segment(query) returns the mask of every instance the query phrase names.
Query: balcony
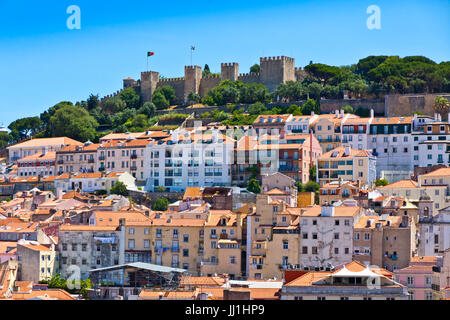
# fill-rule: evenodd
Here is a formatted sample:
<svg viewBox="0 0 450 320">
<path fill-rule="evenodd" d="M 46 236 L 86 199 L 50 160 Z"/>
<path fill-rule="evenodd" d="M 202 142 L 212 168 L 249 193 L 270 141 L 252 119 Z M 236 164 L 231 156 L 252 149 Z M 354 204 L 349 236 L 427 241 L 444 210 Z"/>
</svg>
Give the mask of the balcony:
<svg viewBox="0 0 450 320">
<path fill-rule="evenodd" d="M 136 171 L 137 170 L 137 166 L 135 165 L 131 165 L 130 168 L 132 171 Z"/>
<path fill-rule="evenodd" d="M 178 268 L 179 266 L 179 262 L 172 262 L 172 268 Z"/>
<path fill-rule="evenodd" d="M 60 164 L 64 164 L 64 161 L 62 160 L 58 160 L 58 162 L 56 163 Z"/>
<path fill-rule="evenodd" d="M 137 159 L 137 154 L 131 154 L 130 158 L 133 159 Z"/>
<path fill-rule="evenodd" d="M 96 161 L 92 158 L 89 158 L 88 161 L 88 163 L 93 163 Z"/>
<path fill-rule="evenodd" d="M 178 247 L 172 247 L 171 250 L 173 252 L 180 252 L 180 248 Z"/>
<path fill-rule="evenodd" d="M 294 172 L 298 171 L 298 167 L 286 166 L 279 166 L 278 170 L 280 171 L 278 172 Z"/>
<path fill-rule="evenodd" d="M 253 267 L 253 269 L 258 269 L 258 270 L 262 269 L 262 264 L 254 264 Z"/>
<path fill-rule="evenodd" d="M 210 239 L 217 239 L 217 235 L 215 234 L 210 234 Z"/>
<path fill-rule="evenodd" d="M 105 160 L 105 156 L 104 155 L 100 155 L 99 158 L 100 161 L 104 161 Z"/>
</svg>

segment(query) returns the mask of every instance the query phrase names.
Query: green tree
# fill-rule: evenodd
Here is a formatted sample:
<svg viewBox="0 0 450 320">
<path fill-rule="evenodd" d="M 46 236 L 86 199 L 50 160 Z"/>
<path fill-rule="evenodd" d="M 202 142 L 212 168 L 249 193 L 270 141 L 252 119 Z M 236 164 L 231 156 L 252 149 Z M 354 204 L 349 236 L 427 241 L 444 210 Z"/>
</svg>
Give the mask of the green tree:
<svg viewBox="0 0 450 320">
<path fill-rule="evenodd" d="M 249 114 L 254 115 L 259 115 L 263 114 L 263 112 L 267 110 L 267 109 L 264 104 L 260 102 L 256 102 L 256 103 L 249 105 L 248 112 Z"/>
<path fill-rule="evenodd" d="M 162 94 L 169 104 L 170 105 L 174 103 L 176 98 L 175 91 L 173 87 L 168 85 L 157 88 L 154 92 L 153 95 L 158 94 L 158 93 Z M 154 102 L 157 107 L 159 106 Z"/>
<path fill-rule="evenodd" d="M 99 106 L 99 96 L 97 95 L 90 94 L 90 95 L 87 100 L 87 109 L 90 110 L 91 110 Z"/>
<path fill-rule="evenodd" d="M 66 106 L 61 108 L 50 118 L 49 125 L 51 135 L 55 137 L 62 136 L 66 136 L 76 140 L 82 141 L 93 140 L 96 138 L 96 130 L 98 126 L 98 122 L 84 109 L 74 106 Z"/>
<path fill-rule="evenodd" d="M 315 100 L 311 99 L 308 99 L 302 107 L 302 111 L 304 115 L 310 115 L 312 111 L 313 112 L 316 114 L 319 114 L 320 112 L 319 106 L 318 105 Z"/>
<path fill-rule="evenodd" d="M 123 90 L 119 93 L 118 97 L 126 104 L 126 108 L 130 108 L 137 109 L 140 107 L 140 97 L 133 88 L 130 87 Z"/>
<path fill-rule="evenodd" d="M 144 114 L 137 114 L 133 119 L 131 124 L 133 128 L 133 131 L 137 132 L 141 131 L 145 131 L 148 125 L 147 118 L 148 117 Z"/>
<path fill-rule="evenodd" d="M 127 103 L 119 97 L 117 96 L 115 97 L 106 99 L 102 101 L 101 105 L 101 109 L 105 112 L 110 114 L 112 113 L 116 113 L 122 111 L 127 108 Z"/>
<path fill-rule="evenodd" d="M 247 185 L 247 190 L 256 194 L 259 194 L 261 190 L 261 186 L 259 182 L 255 177 L 251 177 Z"/>
<path fill-rule="evenodd" d="M 161 186 L 158 186 L 158 189 L 157 187 L 156 191 L 161 193 L 164 192 L 165 192 L 165 187 Z"/>
<path fill-rule="evenodd" d="M 0 149 L 3 148 L 4 148 L 13 140 L 13 136 L 5 132 L 0 132 Z"/>
<path fill-rule="evenodd" d="M 375 181 L 375 185 L 378 186 L 385 186 L 389 184 L 389 182 L 385 179 L 378 179 Z"/>
<path fill-rule="evenodd" d="M 154 91 L 156 92 L 152 95 L 152 101 L 158 110 L 160 110 L 167 109 L 170 105 L 169 101 L 166 98 L 163 93 L 159 91 L 158 92 Z"/>
<path fill-rule="evenodd" d="M 123 182 L 119 181 L 114 184 L 114 186 L 110 189 L 110 193 L 113 194 L 125 196 L 125 197 L 128 196 L 128 191 L 126 186 Z"/>
<path fill-rule="evenodd" d="M 169 203 L 168 199 L 164 198 L 157 198 L 153 204 L 152 207 L 153 210 L 158 211 L 166 211 L 168 208 Z"/>
<path fill-rule="evenodd" d="M 445 97 L 439 96 L 434 99 L 433 108 L 433 109 L 436 113 L 440 114 L 443 119 L 445 119 L 445 117 L 448 113 L 450 108 L 450 103 Z"/>
<path fill-rule="evenodd" d="M 316 165 L 313 165 L 309 170 L 309 179 L 312 181 L 316 181 L 317 168 Z"/>
<path fill-rule="evenodd" d="M 14 121 L 7 127 L 11 130 L 11 134 L 15 140 L 26 138 L 33 134 L 39 131 L 42 127 L 43 123 L 39 117 L 28 117 L 26 118 L 22 118 Z"/>
<path fill-rule="evenodd" d="M 308 90 L 310 97 L 311 97 L 317 101 L 320 100 L 320 97 L 323 90 L 323 87 L 318 83 L 314 82 L 308 85 Z"/>
<path fill-rule="evenodd" d="M 138 114 L 142 114 L 145 115 L 150 118 L 151 117 L 153 117 L 156 111 L 156 106 L 151 102 L 145 102 L 141 108 L 137 111 Z"/>
<path fill-rule="evenodd" d="M 205 64 L 202 74 L 203 77 L 210 76 L 211 74 L 210 68 L 209 68 L 208 64 Z"/>
<path fill-rule="evenodd" d="M 188 102 L 190 102 L 192 104 L 196 104 L 200 102 L 201 100 L 201 99 L 200 95 L 196 93 L 191 91 L 188 95 L 187 100 L 188 98 Z"/>
<path fill-rule="evenodd" d="M 319 184 L 314 181 L 309 180 L 305 185 L 304 190 L 307 192 L 315 192 L 319 190 L 320 188 Z"/>
<path fill-rule="evenodd" d="M 253 73 L 260 73 L 260 66 L 259 64 L 255 64 L 250 67 L 250 72 Z"/>
<path fill-rule="evenodd" d="M 354 109 L 349 105 L 345 105 L 347 106 L 342 107 L 342 110 L 344 110 L 344 113 L 352 114 L 354 111 Z"/>
</svg>

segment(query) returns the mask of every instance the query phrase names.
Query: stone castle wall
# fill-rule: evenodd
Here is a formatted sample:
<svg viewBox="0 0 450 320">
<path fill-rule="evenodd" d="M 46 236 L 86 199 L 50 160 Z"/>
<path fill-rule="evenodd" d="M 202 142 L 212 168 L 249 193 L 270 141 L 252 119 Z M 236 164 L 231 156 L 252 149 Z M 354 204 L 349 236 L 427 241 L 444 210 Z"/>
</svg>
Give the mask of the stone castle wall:
<svg viewBox="0 0 450 320">
<path fill-rule="evenodd" d="M 433 116 L 434 112 L 433 109 L 434 99 L 438 96 L 443 96 L 450 100 L 450 93 L 442 93 L 440 94 L 406 94 L 386 95 L 385 100 L 385 114 L 388 116 L 395 116 L 412 115 L 416 111 L 423 113 L 423 114 Z"/>
</svg>

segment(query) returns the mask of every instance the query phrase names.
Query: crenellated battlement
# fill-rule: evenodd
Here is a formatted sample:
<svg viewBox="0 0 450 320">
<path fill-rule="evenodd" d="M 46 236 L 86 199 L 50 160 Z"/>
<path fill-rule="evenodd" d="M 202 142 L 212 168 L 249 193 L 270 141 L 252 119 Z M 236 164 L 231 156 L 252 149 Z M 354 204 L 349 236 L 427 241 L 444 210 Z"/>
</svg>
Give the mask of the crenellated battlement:
<svg viewBox="0 0 450 320">
<path fill-rule="evenodd" d="M 185 70 L 193 70 L 200 69 L 201 71 L 201 67 L 196 65 L 192 65 L 194 66 L 185 66 Z"/>
<path fill-rule="evenodd" d="M 159 82 L 170 82 L 185 81 L 185 77 L 177 77 L 175 78 L 167 78 L 159 79 Z"/>
<path fill-rule="evenodd" d="M 233 67 L 238 66 L 238 63 L 236 62 L 232 62 L 230 63 L 221 63 L 221 67 Z"/>
<path fill-rule="evenodd" d="M 262 57 L 260 58 L 260 62 L 277 61 L 283 61 L 290 62 L 294 62 L 294 58 L 292 58 L 284 56 L 273 56 L 271 57 Z"/>
<path fill-rule="evenodd" d="M 295 68 L 294 58 L 283 56 L 272 56 L 268 57 L 260 57 L 260 72 L 239 73 L 239 62 L 224 62 L 220 64 L 220 75 L 214 74 L 203 76 L 201 67 L 197 65 L 189 65 L 184 67 L 184 77 L 179 77 L 160 79 L 158 72 L 152 71 L 146 71 L 141 73 L 141 80 L 136 80 L 129 78 L 123 80 L 124 88 L 133 87 L 140 94 L 143 101 L 150 101 L 153 93 L 156 88 L 166 85 L 172 86 L 175 91 L 176 99 L 177 103 L 185 102 L 188 95 L 192 92 L 199 94 L 203 97 L 210 89 L 218 85 L 221 81 L 228 80 L 234 81 L 239 80 L 245 83 L 260 83 L 266 86 L 270 91 L 274 91 L 278 85 L 287 81 L 299 79 L 303 79 L 305 71 L 300 68 Z"/>
</svg>

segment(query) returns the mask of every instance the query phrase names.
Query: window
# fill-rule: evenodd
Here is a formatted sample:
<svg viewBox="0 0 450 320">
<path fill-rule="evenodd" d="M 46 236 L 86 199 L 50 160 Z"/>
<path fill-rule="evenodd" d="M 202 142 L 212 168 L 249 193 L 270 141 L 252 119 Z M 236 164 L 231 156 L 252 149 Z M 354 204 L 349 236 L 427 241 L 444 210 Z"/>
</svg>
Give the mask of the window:
<svg viewBox="0 0 450 320">
<path fill-rule="evenodd" d="M 229 259 L 229 264 L 236 264 L 236 256 L 230 256 Z"/>
<path fill-rule="evenodd" d="M 302 248 L 302 254 L 308 254 L 308 247 L 304 246 Z"/>
<path fill-rule="evenodd" d="M 135 245 L 135 240 L 133 239 L 129 239 L 128 242 L 128 248 L 130 249 L 134 249 Z"/>
<path fill-rule="evenodd" d="M 338 226 L 339 226 L 339 220 L 335 220 L 335 225 Z"/>
<path fill-rule="evenodd" d="M 188 241 L 189 243 L 189 235 L 188 234 L 184 234 L 183 237 L 183 242 L 187 243 Z"/>
<path fill-rule="evenodd" d="M 414 283 L 414 277 L 407 277 L 407 284 L 409 285 L 413 285 Z"/>
<path fill-rule="evenodd" d="M 133 228 L 129 228 L 129 234 L 133 235 L 135 233 L 135 229 Z"/>
<path fill-rule="evenodd" d="M 287 240 L 283 240 L 283 250 L 288 250 L 289 248 L 289 244 Z"/>
<path fill-rule="evenodd" d="M 302 236 L 303 239 L 308 239 L 308 233 L 303 233 Z"/>
<path fill-rule="evenodd" d="M 334 239 L 339 239 L 339 233 L 334 233 Z"/>
<path fill-rule="evenodd" d="M 189 257 L 189 249 L 183 249 L 183 257 Z"/>
<path fill-rule="evenodd" d="M 312 254 L 317 254 L 318 252 L 318 248 L 316 247 L 312 247 Z"/>
<path fill-rule="evenodd" d="M 150 248 L 150 240 L 148 239 L 144 239 L 144 248 Z"/>
<path fill-rule="evenodd" d="M 150 228 L 144 228 L 144 234 L 148 235 L 150 232 Z"/>
</svg>

